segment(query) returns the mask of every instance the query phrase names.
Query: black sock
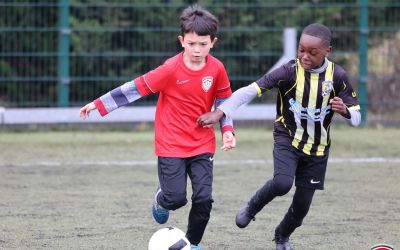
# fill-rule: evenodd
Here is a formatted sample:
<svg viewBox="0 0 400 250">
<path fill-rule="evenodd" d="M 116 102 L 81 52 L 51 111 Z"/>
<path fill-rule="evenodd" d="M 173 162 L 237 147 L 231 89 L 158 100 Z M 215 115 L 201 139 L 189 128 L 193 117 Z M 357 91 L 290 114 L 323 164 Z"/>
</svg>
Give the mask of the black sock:
<svg viewBox="0 0 400 250">
<path fill-rule="evenodd" d="M 305 188 L 297 187 L 293 199 L 293 201 L 283 219 L 275 231 L 275 237 L 279 236 L 282 237 L 289 237 L 294 231 L 298 227 L 302 225 L 303 220 L 307 214 L 309 210 L 315 190 L 313 189 L 309 189 Z"/>
</svg>

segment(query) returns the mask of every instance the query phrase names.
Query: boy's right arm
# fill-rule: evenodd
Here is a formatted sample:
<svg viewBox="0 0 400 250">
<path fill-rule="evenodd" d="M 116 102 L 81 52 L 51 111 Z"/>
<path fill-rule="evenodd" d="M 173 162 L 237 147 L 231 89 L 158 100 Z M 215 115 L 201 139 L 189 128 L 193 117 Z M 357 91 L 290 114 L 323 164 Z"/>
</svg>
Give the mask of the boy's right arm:
<svg viewBox="0 0 400 250">
<path fill-rule="evenodd" d="M 258 86 L 255 82 L 245 87 L 243 87 L 234 92 L 231 97 L 230 97 L 220 105 L 213 112 L 209 112 L 202 115 L 197 119 L 197 122 L 204 127 L 211 127 L 215 124 L 219 122 L 221 118 L 225 115 L 227 117 L 231 119 L 233 113 L 242 105 L 250 103 L 256 96 L 260 96 L 260 91 Z"/>
<path fill-rule="evenodd" d="M 89 116 L 90 111 L 95 110 L 93 109 L 97 109 L 102 117 L 114 110 L 120 107 L 135 101 L 141 97 L 141 95 L 137 89 L 134 80 L 127 82 L 120 86 L 112 90 L 90 103 L 89 103 L 80 109 L 80 117 L 84 119 Z"/>
</svg>

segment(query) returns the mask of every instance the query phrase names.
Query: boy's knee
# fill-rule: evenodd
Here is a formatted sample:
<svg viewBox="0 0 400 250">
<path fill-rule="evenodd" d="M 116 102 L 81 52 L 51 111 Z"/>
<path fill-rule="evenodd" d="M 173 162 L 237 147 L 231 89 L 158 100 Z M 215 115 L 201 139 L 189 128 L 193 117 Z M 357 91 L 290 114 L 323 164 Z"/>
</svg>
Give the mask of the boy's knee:
<svg viewBox="0 0 400 250">
<path fill-rule="evenodd" d="M 168 195 L 164 194 L 163 201 L 161 205 L 165 208 L 169 210 L 175 210 L 186 205 L 187 203 L 186 194 L 170 194 Z"/>
<path fill-rule="evenodd" d="M 277 195 L 280 196 L 287 194 L 290 190 L 292 186 L 293 182 L 293 178 L 289 176 L 283 175 L 276 175 L 273 179 L 273 188 L 274 188 Z"/>
<path fill-rule="evenodd" d="M 201 204 L 205 203 L 203 204 L 212 203 L 213 201 L 213 200 L 211 196 L 212 195 L 205 195 L 203 196 L 197 196 L 192 198 L 192 203 Z"/>
<path fill-rule="evenodd" d="M 192 211 L 195 212 L 198 216 L 204 220 L 208 220 L 210 217 L 210 215 L 212 207 L 212 200 L 209 200 L 204 202 L 198 203 L 193 203 L 192 206 Z"/>
<path fill-rule="evenodd" d="M 212 195 L 212 190 L 210 186 L 204 186 L 196 190 L 199 190 L 195 192 L 194 193 L 192 197 L 192 203 L 204 203 L 213 202 Z"/>
</svg>

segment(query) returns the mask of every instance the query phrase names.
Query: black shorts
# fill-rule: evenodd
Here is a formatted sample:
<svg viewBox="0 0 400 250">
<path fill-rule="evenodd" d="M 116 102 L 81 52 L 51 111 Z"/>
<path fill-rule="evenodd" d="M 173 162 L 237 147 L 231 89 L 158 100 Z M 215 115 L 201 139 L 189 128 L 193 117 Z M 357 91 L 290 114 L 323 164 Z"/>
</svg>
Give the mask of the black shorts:
<svg viewBox="0 0 400 250">
<path fill-rule="evenodd" d="M 316 156 L 308 155 L 292 146 L 288 146 L 279 144 L 275 144 L 273 152 L 274 164 L 274 176 L 280 174 L 290 176 L 295 178 L 295 185 L 297 186 L 314 189 L 324 189 L 324 183 L 327 164 L 328 158 L 328 154 L 323 156 Z"/>
<path fill-rule="evenodd" d="M 158 174 L 160 186 L 163 191 L 164 196 L 168 196 L 170 200 L 175 200 L 177 196 L 182 197 L 182 196 L 186 197 L 187 177 L 189 177 L 191 181 L 192 191 L 192 196 L 191 198 L 193 203 L 199 203 L 209 201 L 213 202 L 212 195 L 213 169 L 213 154 L 209 153 L 206 153 L 186 158 L 164 157 L 158 157 Z"/>
</svg>

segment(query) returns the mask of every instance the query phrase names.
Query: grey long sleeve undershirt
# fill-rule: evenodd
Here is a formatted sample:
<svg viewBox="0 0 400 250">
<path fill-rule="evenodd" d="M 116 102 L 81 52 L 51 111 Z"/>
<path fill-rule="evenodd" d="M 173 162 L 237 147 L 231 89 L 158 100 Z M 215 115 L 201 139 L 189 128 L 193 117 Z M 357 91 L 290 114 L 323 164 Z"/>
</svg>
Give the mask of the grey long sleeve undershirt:
<svg viewBox="0 0 400 250">
<path fill-rule="evenodd" d="M 241 88 L 239 90 L 235 91 L 231 97 L 220 105 L 218 107 L 225 115 L 227 119 L 232 119 L 232 116 L 237 109 L 242 105 L 250 103 L 258 94 L 257 89 L 253 85 L 249 85 Z M 360 125 L 361 119 L 361 115 L 358 110 L 354 110 L 350 108 L 349 110 L 351 117 L 348 119 L 344 118 L 350 126 L 356 127 Z"/>
<path fill-rule="evenodd" d="M 355 110 L 349 109 L 349 112 L 351 117 L 348 119 L 344 117 L 344 118 L 350 126 L 357 127 L 361 122 L 361 115 L 359 111 L 360 110 Z"/>
<path fill-rule="evenodd" d="M 243 87 L 233 93 L 231 97 L 220 105 L 219 104 L 218 109 L 222 111 L 225 115 L 227 119 L 232 119 L 232 116 L 237 109 L 244 104 L 247 104 L 251 102 L 257 95 L 257 91 L 255 87 L 251 85 L 245 87 Z"/>
<path fill-rule="evenodd" d="M 233 121 L 231 117 L 223 116 L 225 117 L 221 118 L 220 123 L 220 127 L 221 129 L 226 126 L 232 126 L 233 128 Z M 217 98 L 215 102 L 215 108 L 219 108 L 220 107 L 222 103 L 227 102 L 225 101 L 229 99 L 228 98 L 224 99 Z"/>
</svg>

